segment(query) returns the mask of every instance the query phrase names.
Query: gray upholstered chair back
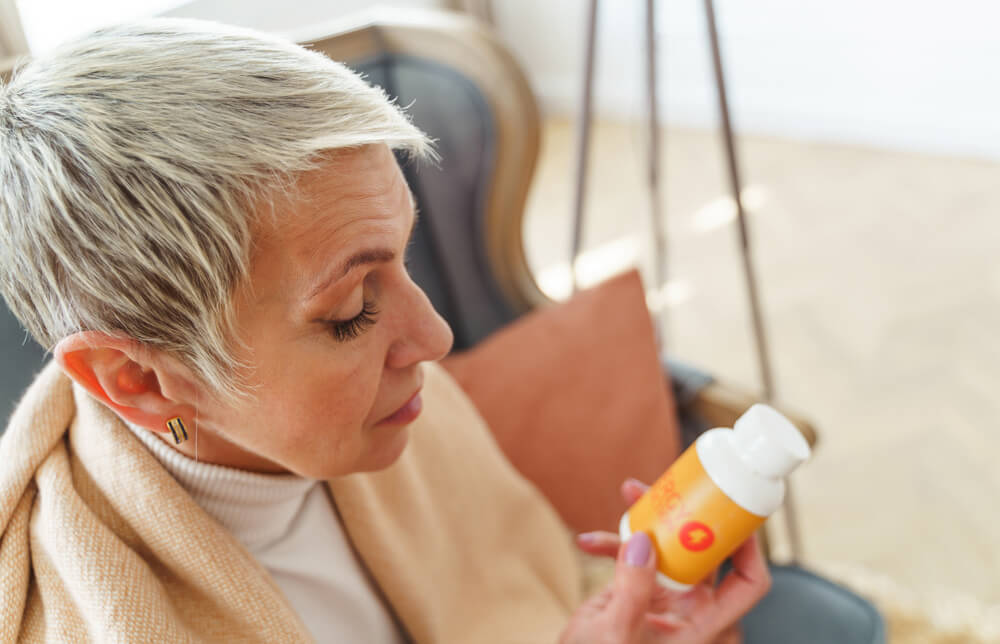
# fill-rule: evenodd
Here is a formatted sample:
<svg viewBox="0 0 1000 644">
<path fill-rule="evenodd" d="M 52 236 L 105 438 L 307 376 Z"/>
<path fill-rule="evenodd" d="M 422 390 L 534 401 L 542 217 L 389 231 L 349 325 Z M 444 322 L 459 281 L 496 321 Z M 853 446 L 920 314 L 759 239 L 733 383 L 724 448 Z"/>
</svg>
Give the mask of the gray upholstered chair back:
<svg viewBox="0 0 1000 644">
<path fill-rule="evenodd" d="M 30 337 L 0 298 L 0 434 L 5 429 L 7 420 L 13 411 L 16 402 L 44 364 L 46 352 Z"/>
<path fill-rule="evenodd" d="M 486 194 L 491 182 L 495 156 L 493 115 L 483 96 L 467 78 L 435 62 L 406 55 L 387 53 L 350 63 L 352 67 L 366 76 L 369 81 L 382 87 L 401 104 L 408 105 L 414 123 L 434 139 L 441 158 L 439 164 L 402 162 L 402 168 L 417 203 L 419 220 L 408 255 L 408 264 L 413 278 L 427 293 L 438 312 L 447 319 L 455 335 L 456 349 L 466 348 L 512 320 L 518 314 L 502 293 L 486 262 L 487 254 L 483 224 Z"/>
</svg>

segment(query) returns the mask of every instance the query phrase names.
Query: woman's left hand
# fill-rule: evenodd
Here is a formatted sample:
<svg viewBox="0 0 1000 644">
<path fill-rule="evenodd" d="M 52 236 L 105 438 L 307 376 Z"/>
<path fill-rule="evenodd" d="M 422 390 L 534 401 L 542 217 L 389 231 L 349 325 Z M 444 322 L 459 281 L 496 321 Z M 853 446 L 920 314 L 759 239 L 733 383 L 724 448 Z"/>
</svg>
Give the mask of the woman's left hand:
<svg viewBox="0 0 1000 644">
<path fill-rule="evenodd" d="M 647 626 L 654 627 L 647 632 L 646 641 L 728 644 L 741 642 L 738 620 L 755 605 L 770 590 L 771 578 L 767 565 L 754 536 L 738 548 L 732 557 L 733 569 L 717 586 L 715 573 L 686 593 L 680 594 L 656 587 L 650 611 L 646 615 Z M 621 544 L 617 534 L 606 532 L 592 532 L 579 535 L 577 539 L 578 546 L 588 554 L 613 557 L 619 555 Z M 622 494 L 629 507 L 649 488 L 643 483 L 630 478 L 622 486 Z"/>
</svg>

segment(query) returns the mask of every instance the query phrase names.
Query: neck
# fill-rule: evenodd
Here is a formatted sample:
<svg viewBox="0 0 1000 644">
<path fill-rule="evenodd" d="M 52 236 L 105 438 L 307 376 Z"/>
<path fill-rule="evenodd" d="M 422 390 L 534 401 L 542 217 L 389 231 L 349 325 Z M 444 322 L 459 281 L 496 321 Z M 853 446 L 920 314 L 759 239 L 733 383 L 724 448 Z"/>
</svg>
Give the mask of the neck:
<svg viewBox="0 0 1000 644">
<path fill-rule="evenodd" d="M 190 430 L 189 440 L 177 445 L 169 432 L 151 432 L 171 448 L 198 462 L 220 465 L 245 471 L 269 474 L 290 473 L 286 468 L 275 462 L 249 451 L 230 441 L 218 432 L 208 429 L 194 421 Z"/>
</svg>

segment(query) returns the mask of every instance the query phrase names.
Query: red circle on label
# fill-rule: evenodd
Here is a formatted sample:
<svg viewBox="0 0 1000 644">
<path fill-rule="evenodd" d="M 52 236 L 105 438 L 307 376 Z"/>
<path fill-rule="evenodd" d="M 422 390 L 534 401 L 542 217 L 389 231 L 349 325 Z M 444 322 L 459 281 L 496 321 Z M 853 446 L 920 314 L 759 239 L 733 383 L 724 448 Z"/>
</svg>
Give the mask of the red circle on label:
<svg viewBox="0 0 1000 644">
<path fill-rule="evenodd" d="M 697 552 L 708 549 L 714 543 L 715 537 L 714 533 L 708 526 L 701 522 L 697 521 L 689 521 L 682 526 L 678 534 L 681 545 L 687 550 Z"/>
</svg>

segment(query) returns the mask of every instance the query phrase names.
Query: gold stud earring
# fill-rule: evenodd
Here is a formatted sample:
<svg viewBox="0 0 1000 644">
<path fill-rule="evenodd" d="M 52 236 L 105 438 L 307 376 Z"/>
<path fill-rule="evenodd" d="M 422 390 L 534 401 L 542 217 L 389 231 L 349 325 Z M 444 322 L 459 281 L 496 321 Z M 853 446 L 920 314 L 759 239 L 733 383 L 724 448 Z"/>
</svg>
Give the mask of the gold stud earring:
<svg viewBox="0 0 1000 644">
<path fill-rule="evenodd" d="M 175 417 L 167 421 L 167 426 L 172 434 L 176 444 L 179 444 L 185 441 L 189 438 L 186 428 L 180 417 Z"/>
</svg>

